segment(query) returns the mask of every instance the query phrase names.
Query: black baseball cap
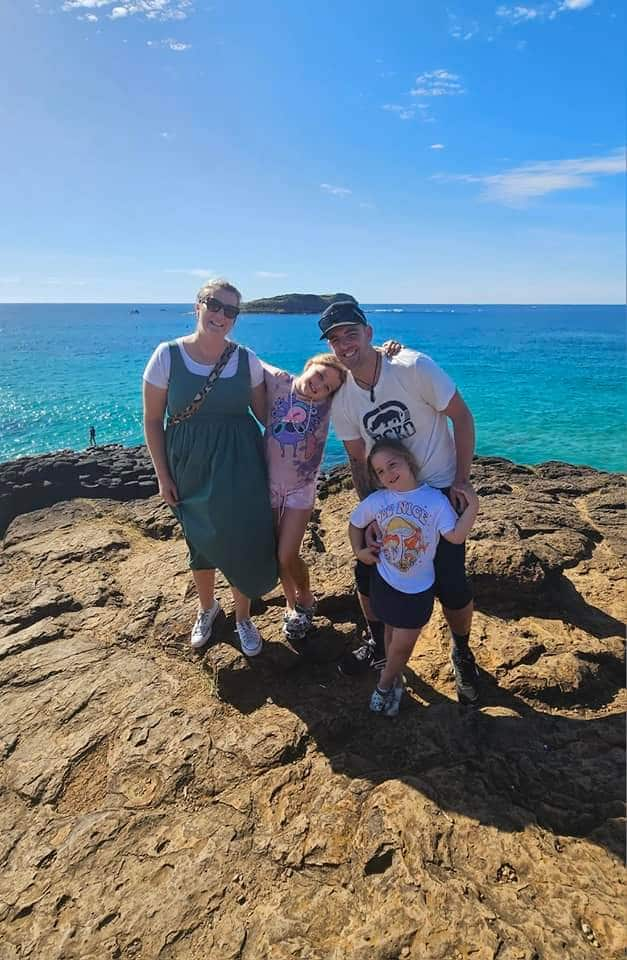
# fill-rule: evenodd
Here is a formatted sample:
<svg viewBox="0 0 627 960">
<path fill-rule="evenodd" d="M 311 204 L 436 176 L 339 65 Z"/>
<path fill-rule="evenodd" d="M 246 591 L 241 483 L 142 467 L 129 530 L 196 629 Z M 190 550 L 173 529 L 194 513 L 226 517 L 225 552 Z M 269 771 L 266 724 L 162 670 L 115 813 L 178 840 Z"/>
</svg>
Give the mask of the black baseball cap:
<svg viewBox="0 0 627 960">
<path fill-rule="evenodd" d="M 350 324 L 368 326 L 368 321 L 364 313 L 358 305 L 354 301 L 346 300 L 335 302 L 325 309 L 320 318 L 318 324 L 322 334 L 320 339 L 326 339 L 330 330 L 336 327 Z"/>
</svg>

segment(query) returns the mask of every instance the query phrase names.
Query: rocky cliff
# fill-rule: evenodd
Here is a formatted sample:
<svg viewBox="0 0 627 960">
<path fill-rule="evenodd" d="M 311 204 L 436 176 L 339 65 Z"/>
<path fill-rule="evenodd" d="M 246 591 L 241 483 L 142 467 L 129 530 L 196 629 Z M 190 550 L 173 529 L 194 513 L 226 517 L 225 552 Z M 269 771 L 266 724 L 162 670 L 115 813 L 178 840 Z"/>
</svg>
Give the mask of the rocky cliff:
<svg viewBox="0 0 627 960">
<path fill-rule="evenodd" d="M 484 457 L 473 466 L 483 511 L 468 545 L 478 604 L 473 641 L 483 678 L 483 706 L 471 712 L 457 706 L 448 666 L 446 628 L 438 610 L 426 628 L 408 668 L 409 695 L 397 721 L 370 715 L 366 706 L 374 677 L 351 682 L 338 675 L 335 663 L 345 647 L 356 642 L 357 613 L 345 528 L 353 496 L 345 473 L 336 470 L 326 482 L 304 546 L 321 603 L 316 632 L 296 649 L 281 636 L 282 602 L 278 590 L 260 602 L 256 618 L 266 641 L 262 656 L 246 662 L 234 643 L 228 591 L 222 582 L 218 591 L 228 615 L 217 624 L 215 643 L 201 656 L 191 654 L 187 639 L 196 606 L 182 542 L 170 513 L 156 498 L 103 499 L 104 477 L 80 498 L 47 504 L 10 520 L 0 556 L 0 959 L 5 960 L 153 960 L 392 960 L 542 960 L 622 957 L 625 944 L 621 896 L 624 799 L 622 652 L 625 565 L 624 486 L 620 477 L 554 463 L 531 469 Z M 89 454 L 104 466 L 110 452 Z"/>
<path fill-rule="evenodd" d="M 271 313 L 294 314 L 320 314 L 332 303 L 343 300 L 349 300 L 357 302 L 350 294 L 338 293 L 330 295 L 298 294 L 294 293 L 259 299 L 242 303 L 241 310 L 245 313 Z"/>
</svg>

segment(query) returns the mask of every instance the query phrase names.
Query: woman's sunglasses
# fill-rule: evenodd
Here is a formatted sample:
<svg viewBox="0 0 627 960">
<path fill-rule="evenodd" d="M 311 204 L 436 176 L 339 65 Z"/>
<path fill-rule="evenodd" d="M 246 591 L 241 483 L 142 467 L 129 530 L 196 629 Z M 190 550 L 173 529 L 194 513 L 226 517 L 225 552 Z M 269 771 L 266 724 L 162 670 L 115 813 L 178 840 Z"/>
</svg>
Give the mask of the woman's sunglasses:
<svg viewBox="0 0 627 960">
<path fill-rule="evenodd" d="M 226 318 L 234 320 L 238 315 L 240 311 L 240 308 L 229 304 L 225 304 L 214 296 L 200 301 L 210 313 L 217 313 L 222 310 Z"/>
</svg>

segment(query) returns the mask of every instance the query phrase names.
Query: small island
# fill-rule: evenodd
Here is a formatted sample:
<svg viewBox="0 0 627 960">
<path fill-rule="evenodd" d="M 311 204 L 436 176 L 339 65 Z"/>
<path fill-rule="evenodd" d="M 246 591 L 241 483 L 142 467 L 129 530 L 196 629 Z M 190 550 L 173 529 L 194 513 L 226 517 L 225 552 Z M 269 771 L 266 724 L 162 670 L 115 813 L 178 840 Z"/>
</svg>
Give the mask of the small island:
<svg viewBox="0 0 627 960">
<path fill-rule="evenodd" d="M 241 304 L 241 312 L 247 313 L 311 314 L 320 314 L 331 304 L 338 301 L 349 300 L 358 303 L 353 296 L 343 293 L 337 293 L 330 295 L 321 295 L 293 293 L 249 301 Z"/>
</svg>

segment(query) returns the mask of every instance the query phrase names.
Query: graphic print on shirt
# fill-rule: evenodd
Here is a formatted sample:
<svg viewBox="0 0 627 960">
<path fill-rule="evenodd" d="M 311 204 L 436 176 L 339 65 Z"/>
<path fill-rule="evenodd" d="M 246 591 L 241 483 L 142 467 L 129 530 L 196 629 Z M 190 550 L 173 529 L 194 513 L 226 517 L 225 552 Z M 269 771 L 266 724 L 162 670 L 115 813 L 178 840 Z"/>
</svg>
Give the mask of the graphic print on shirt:
<svg viewBox="0 0 627 960">
<path fill-rule="evenodd" d="M 406 517 L 396 517 L 390 520 L 384 528 L 382 551 L 387 562 L 392 566 L 404 573 L 411 569 L 417 562 L 420 555 L 426 552 L 428 545 L 425 541 L 420 527 Z"/>
<path fill-rule="evenodd" d="M 416 435 L 416 429 L 407 406 L 399 400 L 391 400 L 383 403 L 365 414 L 363 418 L 363 425 L 368 435 L 374 440 L 385 437 L 404 440 Z"/>
<path fill-rule="evenodd" d="M 319 426 L 321 421 L 320 413 L 315 404 L 290 395 L 286 397 L 278 397 L 273 404 L 271 411 L 271 424 L 270 428 L 272 436 L 279 444 L 281 448 L 281 455 L 285 457 L 285 447 L 291 447 L 293 456 L 297 455 L 299 444 L 306 443 Z"/>
</svg>

